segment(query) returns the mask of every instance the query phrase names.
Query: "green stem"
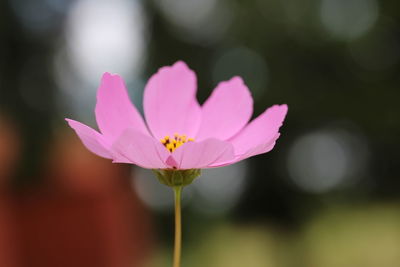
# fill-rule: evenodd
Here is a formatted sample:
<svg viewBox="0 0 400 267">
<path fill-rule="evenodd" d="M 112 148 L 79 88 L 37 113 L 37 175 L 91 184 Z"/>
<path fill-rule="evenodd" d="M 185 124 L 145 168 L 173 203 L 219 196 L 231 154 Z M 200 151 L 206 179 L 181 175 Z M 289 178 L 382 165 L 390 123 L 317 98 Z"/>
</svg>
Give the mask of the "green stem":
<svg viewBox="0 0 400 267">
<path fill-rule="evenodd" d="M 174 252 L 173 263 L 173 267 L 179 267 L 181 266 L 180 261 L 181 263 L 181 242 L 182 238 L 181 221 L 181 198 L 182 186 L 176 186 L 172 188 L 174 189 L 175 206 L 175 235 Z"/>
</svg>

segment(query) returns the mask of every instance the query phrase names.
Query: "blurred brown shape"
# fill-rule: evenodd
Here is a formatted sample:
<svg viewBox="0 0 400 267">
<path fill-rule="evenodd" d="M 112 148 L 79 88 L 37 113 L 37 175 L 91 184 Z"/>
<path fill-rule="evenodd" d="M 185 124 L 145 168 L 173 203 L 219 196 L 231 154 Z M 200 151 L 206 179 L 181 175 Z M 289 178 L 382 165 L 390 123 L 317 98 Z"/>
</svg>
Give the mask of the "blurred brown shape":
<svg viewBox="0 0 400 267">
<path fill-rule="evenodd" d="M 133 192 L 130 185 L 130 171 L 129 166 L 113 164 L 92 154 L 84 148 L 78 139 L 71 132 L 71 136 L 60 135 L 52 145 L 49 154 L 49 159 L 44 168 L 45 183 L 39 188 L 28 191 L 10 194 L 4 192 L 0 195 L 5 199 L 0 205 L 0 266 L 9 267 L 81 267 L 115 267 L 142 266 L 141 262 L 146 258 L 151 248 L 152 239 L 151 222 L 149 214 L 139 201 Z M 9 245 L 14 242 L 14 246 Z"/>
<path fill-rule="evenodd" d="M 17 161 L 19 157 L 20 151 L 20 140 L 17 129 L 10 119 L 6 117 L 2 114 L 0 114 L 0 190 L 4 189 L 10 178 L 12 174 L 15 169 Z"/>
<path fill-rule="evenodd" d="M 17 267 L 17 256 L 16 235 L 13 212 L 13 204 L 8 194 L 1 192 L 0 199 L 0 266 L 9 267 Z"/>
<path fill-rule="evenodd" d="M 16 232 L 14 218 L 14 204 L 7 189 L 13 170 L 15 170 L 20 151 L 20 142 L 16 128 L 9 119 L 2 114 L 0 114 L 0 266 L 9 267 L 15 267 L 16 265 Z"/>
</svg>

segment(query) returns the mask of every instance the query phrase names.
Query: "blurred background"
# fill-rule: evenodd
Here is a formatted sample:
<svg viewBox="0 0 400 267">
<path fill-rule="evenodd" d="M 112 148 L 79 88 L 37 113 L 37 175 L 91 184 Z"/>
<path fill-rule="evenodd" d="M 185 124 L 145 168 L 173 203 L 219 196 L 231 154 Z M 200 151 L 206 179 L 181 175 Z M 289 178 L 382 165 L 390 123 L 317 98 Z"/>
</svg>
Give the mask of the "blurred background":
<svg viewBox="0 0 400 267">
<path fill-rule="evenodd" d="M 400 267 L 400 90 L 400 3 L 396 0 L 202 0 L 35 0 L 1 0 L 0 5 L 0 266 L 9 267 L 126 267 L 158 267 L 171 265 L 173 234 L 172 191 L 157 182 L 151 172 L 125 165 L 113 164 L 88 152 L 65 122 L 65 116 L 95 126 L 94 111 L 96 90 L 102 73 L 107 71 L 121 74 L 127 82 L 133 102 L 140 108 L 144 84 L 159 67 L 183 60 L 198 74 L 198 99 L 202 103 L 219 81 L 238 75 L 243 77 L 255 99 L 255 117 L 271 104 L 285 103 L 289 104 L 289 114 L 281 130 L 282 134 L 273 151 L 229 167 L 204 171 L 203 175 L 184 191 L 184 233 L 183 266 L 234 267 Z"/>
</svg>

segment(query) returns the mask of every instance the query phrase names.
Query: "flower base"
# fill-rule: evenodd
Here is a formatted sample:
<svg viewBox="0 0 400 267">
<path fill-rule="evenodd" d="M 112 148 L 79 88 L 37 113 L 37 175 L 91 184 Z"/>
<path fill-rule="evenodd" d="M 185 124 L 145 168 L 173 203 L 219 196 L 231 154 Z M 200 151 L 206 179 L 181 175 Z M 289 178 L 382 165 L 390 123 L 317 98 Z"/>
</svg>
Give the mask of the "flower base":
<svg viewBox="0 0 400 267">
<path fill-rule="evenodd" d="M 201 174 L 201 170 L 199 169 L 176 170 L 173 169 L 153 169 L 153 171 L 156 175 L 158 179 L 161 183 L 171 187 L 182 187 L 191 184 L 195 178 L 196 178 Z"/>
</svg>

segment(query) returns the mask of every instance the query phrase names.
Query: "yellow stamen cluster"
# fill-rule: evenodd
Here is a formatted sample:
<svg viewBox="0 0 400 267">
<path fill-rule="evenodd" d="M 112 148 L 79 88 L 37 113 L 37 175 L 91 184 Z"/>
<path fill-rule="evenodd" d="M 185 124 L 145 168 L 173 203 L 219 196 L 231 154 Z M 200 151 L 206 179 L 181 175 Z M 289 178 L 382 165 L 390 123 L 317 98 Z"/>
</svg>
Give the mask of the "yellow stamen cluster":
<svg viewBox="0 0 400 267">
<path fill-rule="evenodd" d="M 160 141 L 166 148 L 169 152 L 172 152 L 177 148 L 183 145 L 184 143 L 188 142 L 192 142 L 195 140 L 192 138 L 187 138 L 187 136 L 185 135 L 181 135 L 177 133 L 175 133 L 173 138 L 170 138 L 170 136 L 165 136 L 164 138 L 160 139 Z"/>
</svg>

